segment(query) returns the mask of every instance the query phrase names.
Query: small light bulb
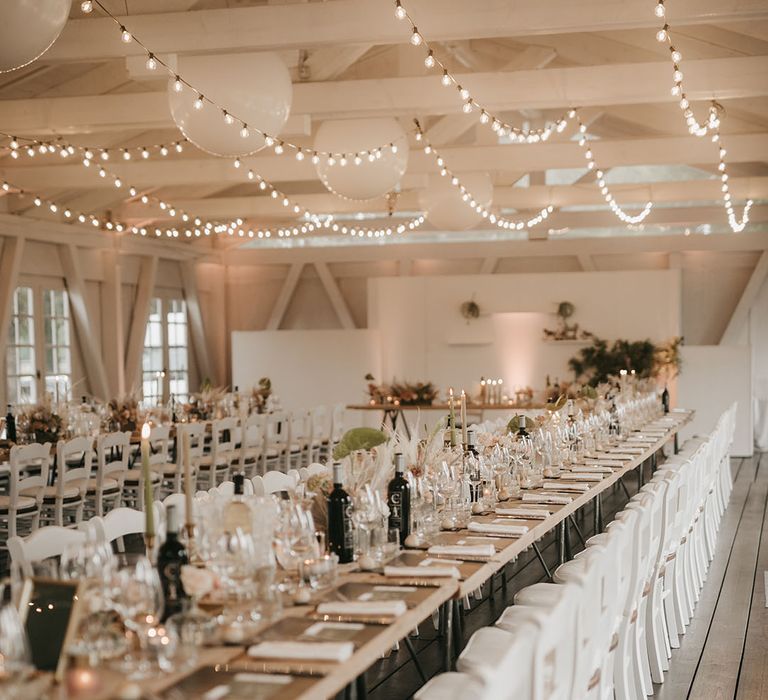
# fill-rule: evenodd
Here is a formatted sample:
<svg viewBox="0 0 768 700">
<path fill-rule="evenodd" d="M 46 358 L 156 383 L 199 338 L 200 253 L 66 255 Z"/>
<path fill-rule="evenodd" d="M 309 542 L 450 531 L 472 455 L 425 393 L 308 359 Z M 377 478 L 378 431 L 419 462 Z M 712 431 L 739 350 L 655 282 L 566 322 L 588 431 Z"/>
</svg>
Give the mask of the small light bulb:
<svg viewBox="0 0 768 700">
<path fill-rule="evenodd" d="M 168 148 L 163 145 L 162 144 L 159 150 L 160 154 L 160 155 L 164 157 L 168 155 Z"/>
<path fill-rule="evenodd" d="M 414 26 L 410 41 L 412 45 L 417 46 L 422 43 L 422 37 L 415 26 Z"/>
<path fill-rule="evenodd" d="M 205 97 L 201 94 L 198 94 L 198 96 L 194 103 L 194 107 L 197 111 L 202 109 L 204 105 L 204 101 L 203 97 Z"/>
<path fill-rule="evenodd" d="M 450 86 L 452 82 L 451 78 L 447 70 L 443 70 L 443 75 L 441 79 L 442 85 L 446 87 Z"/>
<path fill-rule="evenodd" d="M 668 39 L 668 34 L 667 29 L 668 27 L 665 23 L 665 26 L 657 32 L 656 36 L 656 40 L 661 43 L 662 43 Z"/>
<path fill-rule="evenodd" d="M 661 18 L 665 16 L 665 8 L 663 2 L 659 2 L 655 7 L 654 12 L 655 16 Z"/>
<path fill-rule="evenodd" d="M 284 148 L 282 142 L 280 142 L 275 146 L 274 151 L 276 155 L 280 155 L 284 152 Z"/>
<path fill-rule="evenodd" d="M 406 18 L 407 14 L 405 10 L 402 6 L 400 0 L 396 0 L 395 15 L 398 20 L 402 20 Z"/>
<path fill-rule="evenodd" d="M 93 9 L 93 5 L 92 0 L 84 0 L 80 5 L 81 11 L 86 14 L 91 13 Z"/>
<path fill-rule="evenodd" d="M 676 70 L 675 70 L 673 74 L 673 78 L 676 83 L 678 83 L 682 82 L 683 78 L 683 73 L 678 69 Z"/>
<path fill-rule="evenodd" d="M 145 148 L 143 148 L 141 152 L 142 158 L 147 159 L 150 157 L 150 152 Z"/>
<path fill-rule="evenodd" d="M 127 149 L 123 149 L 122 154 L 123 159 L 126 160 L 126 161 L 131 159 L 131 155 L 129 151 Z"/>
<path fill-rule="evenodd" d="M 176 93 L 181 92 L 183 88 L 183 84 L 179 76 L 177 74 L 174 81 L 173 88 Z"/>
<path fill-rule="evenodd" d="M 124 43 L 130 43 L 132 39 L 131 35 L 124 26 L 121 25 L 120 30 L 121 28 L 121 38 Z"/>
<path fill-rule="evenodd" d="M 297 151 L 295 156 L 297 161 L 303 161 L 305 156 L 303 152 L 300 147 Z"/>
<path fill-rule="evenodd" d="M 234 119 L 225 109 L 224 114 L 224 122 L 228 125 L 229 125 L 233 124 L 234 120 Z"/>
<path fill-rule="evenodd" d="M 430 48 L 429 52 L 424 61 L 425 67 L 430 69 L 434 67 L 435 65 L 435 61 L 433 53 L 433 52 Z"/>
<path fill-rule="evenodd" d="M 180 153 L 184 150 L 183 149 L 181 142 L 176 142 L 175 144 L 175 148 L 176 152 Z"/>
<path fill-rule="evenodd" d="M 148 70 L 152 71 L 156 70 L 157 66 L 157 62 L 153 54 L 151 53 L 150 53 L 146 63 L 146 66 Z"/>
<path fill-rule="evenodd" d="M 671 57 L 674 63 L 678 63 L 681 61 L 682 57 L 681 53 L 677 50 L 673 50 L 671 53 Z"/>
<path fill-rule="evenodd" d="M 248 138 L 250 134 L 249 130 L 246 124 L 244 124 L 240 130 L 240 134 L 241 138 Z"/>
</svg>

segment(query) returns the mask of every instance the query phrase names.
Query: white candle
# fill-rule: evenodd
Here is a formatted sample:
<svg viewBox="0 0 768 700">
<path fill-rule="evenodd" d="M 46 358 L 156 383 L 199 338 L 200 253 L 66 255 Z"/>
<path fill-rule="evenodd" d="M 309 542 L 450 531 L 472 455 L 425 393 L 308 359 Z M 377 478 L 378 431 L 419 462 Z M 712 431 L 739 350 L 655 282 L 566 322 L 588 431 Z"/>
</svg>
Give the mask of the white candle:
<svg viewBox="0 0 768 700">
<path fill-rule="evenodd" d="M 467 426 L 466 407 L 467 409 L 466 400 L 466 393 L 462 388 L 460 399 L 460 415 L 462 431 L 462 445 L 465 450 L 467 449 Z"/>
<path fill-rule="evenodd" d="M 155 529 L 153 509 L 153 494 L 150 465 L 150 424 L 145 422 L 142 427 L 141 434 L 141 455 L 142 473 L 144 484 L 145 531 L 146 536 L 155 536 Z"/>
<path fill-rule="evenodd" d="M 187 430 L 182 430 L 182 445 L 181 443 L 184 474 L 185 504 L 185 521 L 187 526 L 190 531 L 193 524 L 193 505 L 194 487 L 192 475 L 190 450 L 191 452 L 190 436 Z"/>
</svg>

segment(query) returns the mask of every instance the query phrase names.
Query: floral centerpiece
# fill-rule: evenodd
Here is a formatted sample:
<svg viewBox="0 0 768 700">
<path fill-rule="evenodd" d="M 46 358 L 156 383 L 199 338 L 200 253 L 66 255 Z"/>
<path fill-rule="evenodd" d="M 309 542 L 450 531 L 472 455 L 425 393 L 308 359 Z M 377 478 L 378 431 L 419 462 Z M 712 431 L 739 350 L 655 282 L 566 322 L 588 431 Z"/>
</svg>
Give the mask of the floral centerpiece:
<svg viewBox="0 0 768 700">
<path fill-rule="evenodd" d="M 45 401 L 39 404 L 28 407 L 22 414 L 22 422 L 26 428 L 26 433 L 36 442 L 40 443 L 57 441 L 62 427 L 62 421 L 60 416 L 54 412 L 50 400 L 46 399 Z"/>
<path fill-rule="evenodd" d="M 257 413 L 265 413 L 268 400 L 272 394 L 272 387 L 271 380 L 267 377 L 262 377 L 259 381 L 257 386 L 253 387 L 251 392 L 250 403 L 251 407 L 255 409 Z"/>
<path fill-rule="evenodd" d="M 226 395 L 226 387 L 214 387 L 208 379 L 202 381 L 200 391 L 191 395 L 189 403 L 184 404 L 183 410 L 188 419 L 193 420 L 208 420 L 215 417 L 217 408 Z"/>
<path fill-rule="evenodd" d="M 412 406 L 428 406 L 432 404 L 439 392 L 436 386 L 431 382 L 411 382 L 407 381 L 399 382 L 395 380 L 391 383 L 385 383 L 377 384 L 373 375 L 367 374 L 365 378 L 368 383 L 368 393 L 373 403 Z"/>
<path fill-rule="evenodd" d="M 139 403 L 137 398 L 133 395 L 129 395 L 121 398 L 116 398 L 109 401 L 108 405 L 110 429 L 121 431 L 135 432 L 139 424 Z"/>
</svg>

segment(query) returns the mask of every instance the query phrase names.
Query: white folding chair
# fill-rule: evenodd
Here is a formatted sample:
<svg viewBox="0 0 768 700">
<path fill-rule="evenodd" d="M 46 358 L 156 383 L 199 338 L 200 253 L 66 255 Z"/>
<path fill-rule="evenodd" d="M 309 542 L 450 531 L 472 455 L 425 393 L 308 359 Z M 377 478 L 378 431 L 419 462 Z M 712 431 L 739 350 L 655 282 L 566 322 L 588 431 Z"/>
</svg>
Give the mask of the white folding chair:
<svg viewBox="0 0 768 700">
<path fill-rule="evenodd" d="M 211 424 L 211 433 L 210 450 L 201 456 L 198 476 L 198 480 L 203 482 L 205 488 L 211 488 L 229 479 L 231 466 L 236 461 L 238 456 L 235 446 L 235 430 L 237 426 L 237 418 L 230 417 L 218 420 L 214 420 Z"/>
<path fill-rule="evenodd" d="M 45 489 L 41 509 L 41 523 L 62 526 L 76 526 L 82 519 L 86 495 L 90 482 L 93 460 L 93 440 L 89 437 L 77 437 L 70 440 L 60 440 L 57 444 L 57 468 L 53 485 Z M 65 523 L 65 513 L 68 517 Z"/>
<path fill-rule="evenodd" d="M 50 443 L 19 446 L 11 447 L 9 461 L 9 476 L 8 495 L 0 497 L 0 534 L 6 535 L 0 539 L 5 542 L 11 537 L 28 534 L 39 527 L 41 505 L 47 485 L 51 455 L 51 447 Z M 40 472 L 29 475 L 29 471 L 39 472 Z"/>
<path fill-rule="evenodd" d="M 259 469 L 264 447 L 265 415 L 253 413 L 245 418 L 242 425 L 239 460 L 239 469 L 250 478 L 254 477 Z"/>
<path fill-rule="evenodd" d="M 299 473 L 292 469 L 292 473 L 286 473 L 275 471 L 269 471 L 264 474 L 262 478 L 265 496 L 282 491 L 294 491 L 298 482 L 297 475 Z"/>
<path fill-rule="evenodd" d="M 414 696 L 414 700 L 498 700 L 491 694 L 486 692 L 482 684 L 470 675 L 464 673 L 446 672 L 433 677 L 430 681 L 417 691 Z"/>
<path fill-rule="evenodd" d="M 28 577 L 33 575 L 33 564 L 52 557 L 60 557 L 69 545 L 83 543 L 86 536 L 84 532 L 74 529 L 57 526 L 48 526 L 40 528 L 25 538 L 17 536 L 11 537 L 8 541 L 8 550 L 10 555 L 12 570 L 20 571 L 23 576 Z"/>
</svg>

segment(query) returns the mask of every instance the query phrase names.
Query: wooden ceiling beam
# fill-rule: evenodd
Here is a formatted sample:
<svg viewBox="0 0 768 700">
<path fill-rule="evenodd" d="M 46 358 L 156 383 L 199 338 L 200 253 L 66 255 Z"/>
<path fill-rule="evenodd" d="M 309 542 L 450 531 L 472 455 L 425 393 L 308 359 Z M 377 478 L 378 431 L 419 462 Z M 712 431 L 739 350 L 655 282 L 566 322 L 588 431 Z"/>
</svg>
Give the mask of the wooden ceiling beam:
<svg viewBox="0 0 768 700">
<path fill-rule="evenodd" d="M 328 3 L 294 3 L 129 16 L 122 19 L 125 25 L 156 53 L 202 53 L 227 51 L 302 48 L 350 43 L 399 44 L 408 41 L 408 28 L 394 18 L 392 3 L 375 0 L 338 0 Z M 646 3 L 609 0 L 591 0 L 575 3 L 570 0 L 520 0 L 511 5 L 507 0 L 472 0 L 470 13 L 465 0 L 421 0 L 412 10 L 419 25 L 430 40 L 440 41 L 645 28 L 654 30 L 659 22 Z M 119 33 L 112 20 L 94 14 L 90 17 L 70 20 L 58 40 L 45 55 L 46 62 L 96 60 L 142 54 L 141 48 L 134 42 L 126 44 L 119 40 Z M 763 0 L 678 0 L 673 8 L 676 25 L 753 21 L 768 18 L 768 8 Z"/>
<path fill-rule="evenodd" d="M 462 74 L 457 76 L 485 106 L 495 111 L 534 109 L 566 109 L 573 106 L 629 105 L 670 102 L 671 69 L 669 61 Z M 447 90 L 434 75 L 425 76 L 296 83 L 293 90 L 292 115 L 282 133 L 286 136 L 307 134 L 306 119 L 343 118 L 370 116 L 410 116 L 432 114 L 455 114 L 460 111 L 461 101 L 455 90 Z M 78 133 L 122 129 L 173 128 L 166 91 L 140 93 L 0 101 L 0 123 L 5 131 L 19 134 Z M 685 66 L 686 92 L 690 100 L 727 100 L 768 95 L 768 56 L 747 57 L 688 61 Z"/>
</svg>

